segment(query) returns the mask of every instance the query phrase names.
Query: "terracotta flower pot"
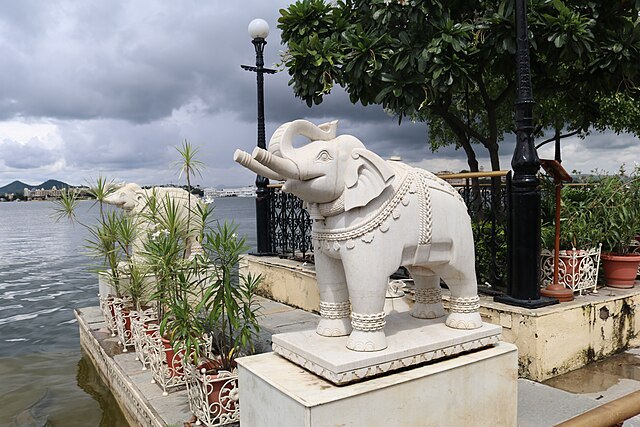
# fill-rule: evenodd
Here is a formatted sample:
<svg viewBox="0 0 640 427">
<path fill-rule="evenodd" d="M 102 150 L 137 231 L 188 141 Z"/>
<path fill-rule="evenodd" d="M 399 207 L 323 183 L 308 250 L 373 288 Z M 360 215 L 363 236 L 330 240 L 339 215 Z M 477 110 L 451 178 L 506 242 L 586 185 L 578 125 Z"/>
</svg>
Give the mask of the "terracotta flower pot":
<svg viewBox="0 0 640 427">
<path fill-rule="evenodd" d="M 121 312 L 124 322 L 124 327 L 125 331 L 131 333 L 131 320 L 132 312 L 130 308 L 123 308 L 125 307 L 121 308 Z"/>
<path fill-rule="evenodd" d="M 209 411 L 216 416 L 229 413 L 234 412 L 238 409 L 238 380 L 237 375 L 231 373 L 227 371 L 222 370 L 215 373 L 208 373 L 204 374 L 204 382 L 199 376 L 199 385 L 204 389 L 207 399 Z M 199 365 L 198 370 L 200 371 L 203 369 L 210 369 L 207 363 Z"/>
<path fill-rule="evenodd" d="M 606 253 L 602 255 L 604 275 L 608 286 L 616 288 L 632 288 L 634 285 L 640 262 L 640 254 L 620 255 Z"/>
<path fill-rule="evenodd" d="M 168 367 L 171 374 L 171 377 L 184 375 L 182 364 L 184 353 L 183 351 L 179 351 L 177 354 L 173 348 L 169 339 L 162 337 L 162 343 L 165 350 L 165 354 Z"/>
<path fill-rule="evenodd" d="M 145 322 L 143 325 L 144 330 L 146 334 L 152 336 L 157 332 L 159 331 L 158 321 L 156 320 L 150 320 L 152 321 Z"/>
</svg>

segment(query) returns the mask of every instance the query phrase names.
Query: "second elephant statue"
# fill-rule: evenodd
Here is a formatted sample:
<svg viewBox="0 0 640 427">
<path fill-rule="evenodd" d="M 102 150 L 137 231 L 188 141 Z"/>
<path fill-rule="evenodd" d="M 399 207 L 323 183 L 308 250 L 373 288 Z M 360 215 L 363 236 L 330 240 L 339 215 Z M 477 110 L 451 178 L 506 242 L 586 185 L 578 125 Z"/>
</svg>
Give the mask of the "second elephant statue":
<svg viewBox="0 0 640 427">
<path fill-rule="evenodd" d="M 152 224 L 151 204 L 155 204 L 158 208 L 156 214 L 161 222 L 168 203 L 172 203 L 180 221 L 183 225 L 185 237 L 185 259 L 197 253 L 202 253 L 202 248 L 197 237 L 197 232 L 200 228 L 198 216 L 194 214 L 198 205 L 203 205 L 200 200 L 183 189 L 170 187 L 154 187 L 150 189 L 143 189 L 135 183 L 128 183 L 120 187 L 106 197 L 105 202 L 120 208 L 136 219 L 137 229 L 137 235 L 132 245 L 133 257 L 140 259 L 144 249 L 144 243 L 150 233 L 154 231 L 158 224 Z"/>
</svg>

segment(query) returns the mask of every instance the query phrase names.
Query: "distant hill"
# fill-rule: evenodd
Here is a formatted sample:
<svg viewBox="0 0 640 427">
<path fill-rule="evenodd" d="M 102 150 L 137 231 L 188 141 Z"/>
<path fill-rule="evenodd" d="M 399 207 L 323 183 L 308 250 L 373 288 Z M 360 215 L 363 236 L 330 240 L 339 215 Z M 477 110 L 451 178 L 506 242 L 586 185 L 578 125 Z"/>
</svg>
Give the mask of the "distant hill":
<svg viewBox="0 0 640 427">
<path fill-rule="evenodd" d="M 26 184 L 18 180 L 14 181 L 7 185 L 0 188 L 0 194 L 11 193 L 23 193 L 25 188 L 34 189 L 41 189 L 50 190 L 54 186 L 58 189 L 71 187 L 66 183 L 59 181 L 50 179 L 40 184 L 36 185 L 32 185 Z"/>
</svg>

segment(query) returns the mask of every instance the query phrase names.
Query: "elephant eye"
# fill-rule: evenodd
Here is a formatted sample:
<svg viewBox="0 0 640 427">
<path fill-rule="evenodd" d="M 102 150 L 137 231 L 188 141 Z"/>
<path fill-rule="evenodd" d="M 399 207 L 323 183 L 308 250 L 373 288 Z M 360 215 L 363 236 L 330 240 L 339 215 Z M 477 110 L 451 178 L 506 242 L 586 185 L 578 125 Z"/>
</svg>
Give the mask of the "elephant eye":
<svg viewBox="0 0 640 427">
<path fill-rule="evenodd" d="M 327 150 L 322 150 L 318 155 L 316 159 L 318 161 L 326 162 L 332 160 L 332 157 Z"/>
</svg>

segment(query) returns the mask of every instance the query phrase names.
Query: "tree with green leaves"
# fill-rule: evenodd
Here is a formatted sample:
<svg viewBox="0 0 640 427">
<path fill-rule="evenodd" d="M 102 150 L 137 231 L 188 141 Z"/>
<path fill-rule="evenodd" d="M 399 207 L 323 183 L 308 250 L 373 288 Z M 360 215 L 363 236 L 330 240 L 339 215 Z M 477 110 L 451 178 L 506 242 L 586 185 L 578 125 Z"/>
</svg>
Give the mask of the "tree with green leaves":
<svg viewBox="0 0 640 427">
<path fill-rule="evenodd" d="M 405 116 L 429 124 L 432 149 L 453 143 L 466 152 L 470 170 L 478 171 L 475 148 L 479 144 L 488 151 L 493 171 L 499 169 L 499 144 L 505 134 L 514 131 L 513 105 L 515 94 L 515 31 L 514 2 L 510 0 L 453 1 L 379 0 L 301 0 L 280 11 L 279 26 L 287 48 L 282 60 L 288 70 L 295 95 L 305 100 L 309 106 L 320 103 L 336 84 L 344 87 L 352 103 L 377 104 L 401 119 Z M 638 81 L 640 68 L 640 0 L 619 0 L 607 3 L 573 0 L 529 0 L 529 22 L 533 92 L 538 104 L 535 116 L 538 134 L 545 130 L 584 134 L 590 129 L 609 129 L 640 134 Z"/>
</svg>

